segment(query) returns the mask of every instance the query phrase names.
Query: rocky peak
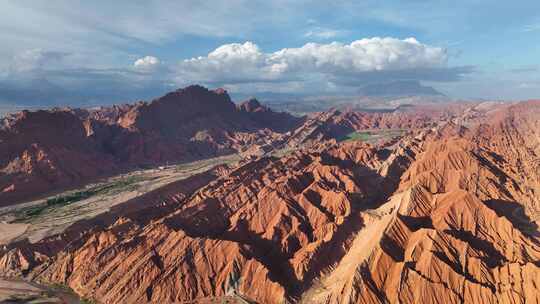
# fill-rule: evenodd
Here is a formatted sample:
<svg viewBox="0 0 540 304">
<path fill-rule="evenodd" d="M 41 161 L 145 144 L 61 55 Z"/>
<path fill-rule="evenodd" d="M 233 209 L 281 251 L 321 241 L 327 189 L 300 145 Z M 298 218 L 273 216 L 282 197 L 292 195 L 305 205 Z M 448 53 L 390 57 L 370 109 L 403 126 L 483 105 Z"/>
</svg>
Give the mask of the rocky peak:
<svg viewBox="0 0 540 304">
<path fill-rule="evenodd" d="M 178 89 L 152 101 L 150 104 L 156 106 L 166 103 L 176 103 L 182 106 L 188 107 L 188 106 L 192 107 L 219 106 L 219 108 L 224 108 L 231 110 L 234 106 L 226 90 L 222 89 L 211 90 L 199 85 L 192 85 L 182 89 Z"/>
<path fill-rule="evenodd" d="M 135 107 L 120 118 L 119 123 L 124 127 L 129 127 L 136 124 L 138 128 L 172 127 L 171 124 L 187 120 L 191 120 L 210 115 L 232 116 L 236 111 L 236 107 L 225 90 L 221 89 L 213 91 L 198 85 L 194 85 L 171 92 L 148 103 L 143 103 Z"/>
<path fill-rule="evenodd" d="M 262 105 L 260 103 L 256 98 L 251 98 L 247 100 L 238 105 L 238 109 L 241 111 L 248 112 L 253 112 L 268 111 L 268 109 Z"/>
</svg>

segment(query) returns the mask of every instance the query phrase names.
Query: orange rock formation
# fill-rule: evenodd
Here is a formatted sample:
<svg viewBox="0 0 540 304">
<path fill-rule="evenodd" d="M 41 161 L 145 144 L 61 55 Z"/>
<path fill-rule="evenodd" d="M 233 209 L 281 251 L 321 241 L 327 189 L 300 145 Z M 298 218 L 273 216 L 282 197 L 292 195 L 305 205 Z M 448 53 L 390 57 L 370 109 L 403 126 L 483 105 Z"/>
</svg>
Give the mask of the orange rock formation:
<svg viewBox="0 0 540 304">
<path fill-rule="evenodd" d="M 461 116 L 451 116 L 401 140 L 393 148 L 375 147 L 359 142 L 323 144 L 300 150 L 282 158 L 264 157 L 188 188 L 180 183 L 161 194 L 144 198 L 155 211 L 134 211 L 126 215 L 120 212 L 97 225 L 33 244 L 12 244 L 0 251 L 0 274 L 26 275 L 36 280 L 66 284 L 83 296 L 95 299 L 98 303 L 210 303 L 225 300 L 264 303 L 534 303 L 540 301 L 540 238 L 537 224 L 540 218 L 540 101 L 501 106 L 479 113 L 466 112 Z"/>
</svg>

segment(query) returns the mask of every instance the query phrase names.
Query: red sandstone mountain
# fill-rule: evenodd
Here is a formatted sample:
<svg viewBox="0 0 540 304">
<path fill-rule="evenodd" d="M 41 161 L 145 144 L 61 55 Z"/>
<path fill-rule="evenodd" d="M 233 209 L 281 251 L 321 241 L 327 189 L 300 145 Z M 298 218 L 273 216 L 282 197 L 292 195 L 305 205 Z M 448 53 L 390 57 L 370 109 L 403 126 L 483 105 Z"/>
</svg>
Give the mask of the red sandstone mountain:
<svg viewBox="0 0 540 304">
<path fill-rule="evenodd" d="M 246 113 L 249 118 L 275 131 L 282 133 L 293 130 L 301 125 L 300 122 L 304 121 L 303 119 L 299 119 L 287 113 L 283 112 L 275 112 L 268 108 L 260 104 L 258 100 L 254 98 L 248 100 L 243 102 L 237 106 L 238 110 L 242 112 L 242 113 Z"/>
<path fill-rule="evenodd" d="M 406 120 L 412 126 L 429 126 L 402 139 L 393 150 L 357 142 L 312 146 L 281 158 L 260 158 L 221 176 L 208 176 L 180 182 L 141 199 L 147 201 L 148 209 L 113 213 L 96 220 L 102 225 L 75 225 L 63 235 L 46 239 L 35 244 L 13 244 L 0 251 L 0 273 L 4 275 L 26 275 L 37 280 L 66 284 L 82 295 L 103 303 L 212 303 L 229 300 L 263 303 L 533 303 L 540 301 L 540 238 L 538 228 L 540 216 L 540 102 L 528 102 L 460 113 L 444 115 L 435 123 L 420 118 Z M 321 119 L 311 125 L 316 127 L 356 123 L 373 127 L 387 125 L 385 116 L 335 113 L 329 113 L 330 120 Z M 128 128 L 145 127 L 153 123 L 131 121 Z"/>
<path fill-rule="evenodd" d="M 5 126 L 0 131 L 0 140 L 1 144 L 0 155 L 0 206 L 5 206 L 22 197 L 30 197 L 34 194 L 42 192 L 56 185 L 66 185 L 78 180 L 82 180 L 101 175 L 118 167 L 114 162 L 113 156 L 106 153 L 99 146 L 94 138 L 88 137 L 85 129 L 84 122 L 71 111 L 42 111 L 32 112 L 24 111 L 19 113 Z"/>
<path fill-rule="evenodd" d="M 280 137 L 280 133 L 293 129 L 303 120 L 284 113 L 276 113 L 266 108 L 262 111 L 254 112 L 249 109 L 237 108 L 224 90 L 211 91 L 199 86 L 190 86 L 149 102 L 140 102 L 133 105 L 116 106 L 97 110 L 65 109 L 32 112 L 24 111 L 7 118 L 0 127 L 0 207 L 49 191 L 140 165 L 169 162 L 183 162 L 236 152 L 253 145 L 263 145 L 271 143 Z"/>
<path fill-rule="evenodd" d="M 72 185 L 87 182 L 94 178 L 108 175 L 140 166 L 161 164 L 167 162 L 184 162 L 244 151 L 266 151 L 268 147 L 279 147 L 317 144 L 325 140 L 340 138 L 356 130 L 384 128 L 396 128 L 417 129 L 432 125 L 439 120 L 448 117 L 452 112 L 443 107 L 434 111 L 424 109 L 401 113 L 368 113 L 332 111 L 314 115 L 308 119 L 295 117 L 289 114 L 274 112 L 253 98 L 236 106 L 223 89 L 212 91 L 200 86 L 191 86 L 167 94 L 150 102 L 140 102 L 130 105 L 122 105 L 90 110 L 78 109 L 57 109 L 33 112 L 23 111 L 5 119 L 0 128 L 0 141 L 5 148 L 0 151 L 0 206 L 12 204 Z"/>
</svg>

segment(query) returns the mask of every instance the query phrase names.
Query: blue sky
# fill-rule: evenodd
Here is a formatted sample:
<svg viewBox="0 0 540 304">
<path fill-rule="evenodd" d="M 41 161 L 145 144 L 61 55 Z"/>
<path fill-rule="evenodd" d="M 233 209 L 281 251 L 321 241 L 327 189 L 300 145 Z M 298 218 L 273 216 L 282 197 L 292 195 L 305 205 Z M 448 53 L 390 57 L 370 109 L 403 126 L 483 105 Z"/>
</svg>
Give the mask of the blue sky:
<svg viewBox="0 0 540 304">
<path fill-rule="evenodd" d="M 324 95 L 354 94 L 357 88 L 368 83 L 406 79 L 418 80 L 456 98 L 515 99 L 540 98 L 540 0 L 519 1 L 485 0 L 434 1 L 420 0 L 398 1 L 294 1 L 77 1 L 49 1 L 1 0 L 0 28 L 0 104 L 19 105 L 89 105 L 146 99 L 192 83 L 200 83 L 212 87 L 224 87 L 234 94 L 255 95 L 267 92 Z"/>
</svg>

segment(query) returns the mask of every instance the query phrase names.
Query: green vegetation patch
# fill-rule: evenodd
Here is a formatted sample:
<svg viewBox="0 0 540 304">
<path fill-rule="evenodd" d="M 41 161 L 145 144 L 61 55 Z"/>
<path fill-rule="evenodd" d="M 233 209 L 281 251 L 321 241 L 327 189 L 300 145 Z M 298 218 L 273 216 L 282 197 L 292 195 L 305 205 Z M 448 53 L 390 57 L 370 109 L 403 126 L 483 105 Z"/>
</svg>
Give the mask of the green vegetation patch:
<svg viewBox="0 0 540 304">
<path fill-rule="evenodd" d="M 183 172 L 201 170 L 205 170 L 209 169 L 209 167 L 222 164 L 231 164 L 240 161 L 241 157 L 237 154 L 231 154 L 208 159 L 187 163 L 175 165 L 175 172 L 180 173 L 178 172 Z"/>
<path fill-rule="evenodd" d="M 380 140 L 389 140 L 396 137 L 402 136 L 406 131 L 405 129 L 379 129 L 375 130 L 368 130 L 352 132 L 339 139 L 339 141 L 356 141 L 360 140 L 368 143 L 372 143 L 376 142 Z"/>
<path fill-rule="evenodd" d="M 341 141 L 356 141 L 360 140 L 363 141 L 367 141 L 372 135 L 369 131 L 366 131 L 362 132 L 354 132 L 347 134 L 343 139 L 342 137 Z"/>
<path fill-rule="evenodd" d="M 15 222 L 27 222 L 41 215 L 47 211 L 74 203 L 79 201 L 84 200 L 96 195 L 111 195 L 126 191 L 131 191 L 137 188 L 136 184 L 147 179 L 145 176 L 131 176 L 126 178 L 106 184 L 97 185 L 84 190 L 64 194 L 51 198 L 47 199 L 45 203 L 35 206 L 25 208 L 17 212 Z"/>
</svg>

